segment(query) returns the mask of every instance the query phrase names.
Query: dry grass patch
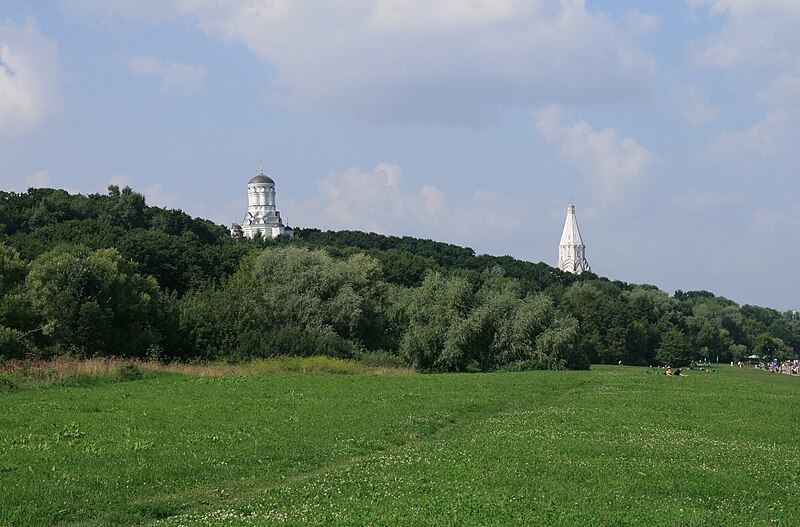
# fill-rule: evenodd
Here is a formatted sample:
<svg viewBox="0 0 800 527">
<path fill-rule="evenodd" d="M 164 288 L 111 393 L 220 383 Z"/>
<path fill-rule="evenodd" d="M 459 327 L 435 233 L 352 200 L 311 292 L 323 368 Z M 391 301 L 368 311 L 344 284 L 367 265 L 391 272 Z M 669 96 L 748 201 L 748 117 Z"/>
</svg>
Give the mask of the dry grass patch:
<svg viewBox="0 0 800 527">
<path fill-rule="evenodd" d="M 63 357 L 52 360 L 11 360 L 0 363 L 0 391 L 12 391 L 50 386 L 122 380 L 136 380 L 149 374 L 168 373 L 206 377 L 267 374 L 408 374 L 414 371 L 406 368 L 366 365 L 356 361 L 320 356 L 306 357 L 281 357 L 266 359 L 259 359 L 244 363 L 232 364 L 223 362 L 203 363 L 164 363 L 153 361 L 113 358 L 78 359 Z"/>
</svg>

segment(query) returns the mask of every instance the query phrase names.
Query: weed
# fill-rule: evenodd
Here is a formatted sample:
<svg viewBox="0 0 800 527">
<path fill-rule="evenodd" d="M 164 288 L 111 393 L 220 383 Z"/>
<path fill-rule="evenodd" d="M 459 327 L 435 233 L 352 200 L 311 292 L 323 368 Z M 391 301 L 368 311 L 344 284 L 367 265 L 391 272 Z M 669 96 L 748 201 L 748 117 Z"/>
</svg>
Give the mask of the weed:
<svg viewBox="0 0 800 527">
<path fill-rule="evenodd" d="M 360 358 L 360 362 L 368 366 L 387 368 L 395 368 L 400 369 L 410 367 L 400 356 L 382 350 L 362 353 Z"/>
<path fill-rule="evenodd" d="M 144 373 L 140 367 L 135 363 L 130 362 L 124 365 L 120 368 L 118 372 L 118 376 L 123 380 L 128 381 L 132 381 L 141 379 L 144 377 Z"/>
</svg>

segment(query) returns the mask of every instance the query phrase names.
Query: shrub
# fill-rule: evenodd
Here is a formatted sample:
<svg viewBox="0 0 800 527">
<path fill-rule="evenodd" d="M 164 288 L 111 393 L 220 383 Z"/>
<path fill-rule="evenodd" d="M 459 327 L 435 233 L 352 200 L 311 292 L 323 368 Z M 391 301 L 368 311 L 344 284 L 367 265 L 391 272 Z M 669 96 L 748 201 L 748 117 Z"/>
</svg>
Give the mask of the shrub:
<svg viewBox="0 0 800 527">
<path fill-rule="evenodd" d="M 394 368 L 405 368 L 409 366 L 407 362 L 400 356 L 383 350 L 364 352 L 359 359 L 362 364 L 373 367 Z"/>
<path fill-rule="evenodd" d="M 368 371 L 364 366 L 356 362 L 349 360 L 345 360 L 324 356 L 298 357 L 287 357 L 283 356 L 261 361 L 255 361 L 253 364 L 255 370 L 259 373 L 322 373 L 343 374 L 364 373 Z"/>
<path fill-rule="evenodd" d="M 324 328 L 318 331 L 311 331 L 295 325 L 286 325 L 275 328 L 266 334 L 253 330 L 241 336 L 237 359 L 246 360 L 252 358 L 264 358 L 284 356 L 306 357 L 320 355 L 342 358 L 352 358 L 355 351 L 355 345 L 331 331 L 325 331 Z"/>
<path fill-rule="evenodd" d="M 31 351 L 31 347 L 23 340 L 23 335 L 20 331 L 0 325 L 0 359 L 13 359 L 11 358 L 21 359 Z"/>
<path fill-rule="evenodd" d="M 12 392 L 21 389 L 20 381 L 18 377 L 13 374 L 14 373 L 8 372 L 0 371 L 0 393 L 5 392 Z"/>
<path fill-rule="evenodd" d="M 118 373 L 119 377 L 123 380 L 128 381 L 138 380 L 143 378 L 144 374 L 140 367 L 136 364 L 131 362 L 132 363 L 128 363 L 121 367 Z"/>
</svg>

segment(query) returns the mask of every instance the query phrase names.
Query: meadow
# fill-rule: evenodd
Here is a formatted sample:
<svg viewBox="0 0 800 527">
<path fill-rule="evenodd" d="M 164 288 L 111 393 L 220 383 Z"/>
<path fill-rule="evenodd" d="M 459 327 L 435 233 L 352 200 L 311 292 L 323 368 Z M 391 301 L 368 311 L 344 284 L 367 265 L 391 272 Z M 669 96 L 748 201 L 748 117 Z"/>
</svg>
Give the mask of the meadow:
<svg viewBox="0 0 800 527">
<path fill-rule="evenodd" d="M 585 371 L 419 375 L 360 373 L 329 374 L 228 371 L 221 375 L 161 370 L 74 382 L 8 386 L 0 395 L 0 525 L 148 525 L 171 526 L 230 525 L 499 525 L 800 526 L 800 379 L 723 365 L 720 375 L 692 371 L 687 378 L 669 378 L 649 368 L 604 366 Z"/>
</svg>

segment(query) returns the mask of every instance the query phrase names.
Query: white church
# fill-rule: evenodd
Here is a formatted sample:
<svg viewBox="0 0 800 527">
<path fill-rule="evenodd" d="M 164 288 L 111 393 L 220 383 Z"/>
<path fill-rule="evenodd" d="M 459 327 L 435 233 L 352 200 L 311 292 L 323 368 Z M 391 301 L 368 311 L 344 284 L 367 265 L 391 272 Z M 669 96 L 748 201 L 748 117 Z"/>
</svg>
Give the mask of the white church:
<svg viewBox="0 0 800 527">
<path fill-rule="evenodd" d="M 585 247 L 580 233 L 576 216 L 574 204 L 569 203 L 564 227 L 559 245 L 559 257 L 557 267 L 563 271 L 575 274 L 579 274 L 585 271 L 591 272 L 591 268 L 585 256 Z"/>
<path fill-rule="evenodd" d="M 264 173 L 262 164 L 259 174 L 248 181 L 248 209 L 241 224 L 233 223 L 230 230 L 232 236 L 239 237 L 253 238 L 257 232 L 264 238 L 275 238 L 281 235 L 294 237 L 294 230 L 288 225 L 284 225 L 280 216 L 280 212 L 276 210 L 275 195 L 275 181 Z"/>
<path fill-rule="evenodd" d="M 265 174 L 261 164 L 259 174 L 248 181 L 248 208 L 241 224 L 233 222 L 230 229 L 231 236 L 239 238 L 252 238 L 259 232 L 263 238 L 275 238 L 282 235 L 294 238 L 294 230 L 288 225 L 284 225 L 279 212 L 276 208 L 275 195 L 275 181 Z M 585 272 L 591 272 L 591 268 L 585 256 L 585 246 L 580 233 L 573 203 L 568 203 L 567 214 L 559 246 L 559 255 L 557 267 L 563 271 L 578 274 Z"/>
</svg>

